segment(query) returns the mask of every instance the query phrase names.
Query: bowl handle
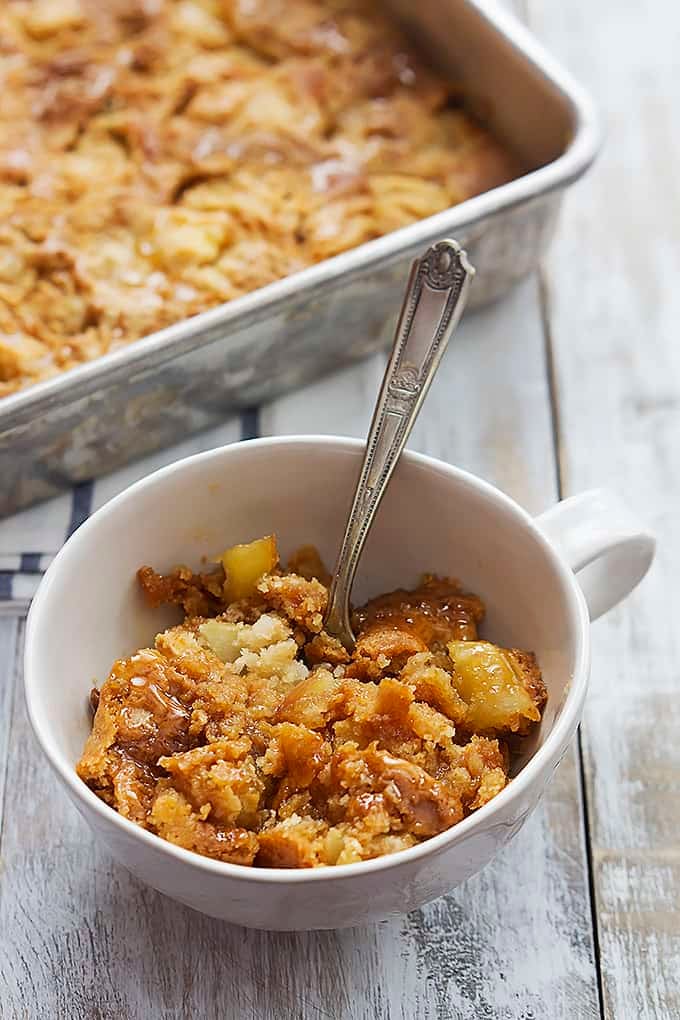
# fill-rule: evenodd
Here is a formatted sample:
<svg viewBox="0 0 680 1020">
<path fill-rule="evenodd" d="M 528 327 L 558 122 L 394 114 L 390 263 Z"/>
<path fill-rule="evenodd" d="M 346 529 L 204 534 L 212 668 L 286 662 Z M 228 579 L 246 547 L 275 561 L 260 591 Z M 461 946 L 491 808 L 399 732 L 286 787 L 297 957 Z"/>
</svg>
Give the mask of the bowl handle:
<svg viewBox="0 0 680 1020">
<path fill-rule="evenodd" d="M 536 518 L 536 523 L 556 547 L 576 575 L 586 600 L 591 620 L 595 620 L 617 604 L 633 590 L 646 574 L 654 557 L 656 542 L 654 537 L 635 517 L 617 495 L 605 489 L 593 489 L 564 500 Z"/>
</svg>

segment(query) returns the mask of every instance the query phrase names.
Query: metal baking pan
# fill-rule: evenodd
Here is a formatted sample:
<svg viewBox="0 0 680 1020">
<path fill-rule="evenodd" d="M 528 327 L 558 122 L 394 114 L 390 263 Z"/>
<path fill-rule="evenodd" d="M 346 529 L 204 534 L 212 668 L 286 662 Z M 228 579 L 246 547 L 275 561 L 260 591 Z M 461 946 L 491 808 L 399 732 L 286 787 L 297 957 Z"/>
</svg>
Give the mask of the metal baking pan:
<svg viewBox="0 0 680 1020">
<path fill-rule="evenodd" d="M 392 7 L 438 67 L 449 73 L 484 106 L 486 123 L 532 170 L 522 177 L 443 212 L 267 286 L 251 294 L 174 325 L 122 349 L 0 401 L 0 517 L 217 423 L 235 409 L 264 402 L 325 372 L 374 352 L 389 342 L 411 258 L 437 239 L 451 235 L 464 243 L 478 272 L 470 302 L 479 306 L 495 299 L 536 266 L 551 237 L 564 189 L 585 171 L 596 154 L 598 134 L 592 106 L 581 90 L 517 22 L 494 4 L 472 0 L 393 0 Z"/>
</svg>

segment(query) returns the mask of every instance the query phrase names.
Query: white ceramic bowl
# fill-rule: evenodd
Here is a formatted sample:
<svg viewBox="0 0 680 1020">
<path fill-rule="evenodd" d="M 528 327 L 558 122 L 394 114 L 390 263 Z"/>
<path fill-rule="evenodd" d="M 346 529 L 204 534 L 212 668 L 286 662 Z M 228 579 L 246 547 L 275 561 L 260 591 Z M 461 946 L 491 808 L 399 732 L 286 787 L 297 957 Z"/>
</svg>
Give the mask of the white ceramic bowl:
<svg viewBox="0 0 680 1020">
<path fill-rule="evenodd" d="M 151 475 L 108 503 L 75 533 L 52 563 L 35 598 L 28 620 L 25 660 L 26 697 L 32 725 L 45 754 L 78 810 L 118 861 L 156 889 L 207 914 L 250 927 L 285 930 L 344 927 L 410 911 L 443 894 L 481 869 L 524 823 L 569 744 L 581 714 L 589 668 L 589 618 L 609 608 L 636 585 L 653 559 L 654 541 L 611 496 L 600 491 L 568 500 L 535 521 L 500 491 L 465 472 L 427 457 L 406 453 L 401 460 L 366 547 L 354 593 L 357 600 L 403 585 L 413 585 L 424 570 L 455 576 L 487 602 L 486 634 L 501 643 L 535 650 L 550 694 L 542 724 L 524 767 L 493 801 L 449 830 L 409 850 L 358 864 L 314 870 L 249 869 L 211 860 L 179 848 L 134 825 L 107 806 L 76 776 L 75 767 L 91 725 L 86 699 L 93 680 L 104 680 L 114 660 L 149 642 L 172 618 L 145 606 L 136 587 L 135 570 L 143 562 L 165 570 L 180 562 L 198 566 L 202 556 L 275 530 L 284 556 L 308 541 L 317 545 L 327 563 L 333 563 L 362 453 L 362 444 L 349 438 L 295 437 L 240 443 L 186 459 Z M 582 569 L 585 597 L 571 569 Z"/>
</svg>

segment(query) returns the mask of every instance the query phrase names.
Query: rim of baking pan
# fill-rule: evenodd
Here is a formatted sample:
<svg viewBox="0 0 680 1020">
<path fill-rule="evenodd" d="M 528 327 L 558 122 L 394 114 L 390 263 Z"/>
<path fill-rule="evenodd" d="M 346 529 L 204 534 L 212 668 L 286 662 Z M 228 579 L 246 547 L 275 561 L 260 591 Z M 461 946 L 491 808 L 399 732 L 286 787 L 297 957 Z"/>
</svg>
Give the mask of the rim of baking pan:
<svg viewBox="0 0 680 1020">
<path fill-rule="evenodd" d="M 478 0 L 466 0 L 533 68 L 570 106 L 573 120 L 573 134 L 563 153 L 556 159 L 527 174 L 448 209 L 304 269 L 233 300 L 162 329 L 108 354 L 0 399 L 0 429 L 4 431 L 27 422 L 56 405 L 84 397 L 105 383 L 112 383 L 128 377 L 136 370 L 147 370 L 215 341 L 214 331 L 236 324 L 242 329 L 272 314 L 285 300 L 308 291 L 318 294 L 341 278 L 350 279 L 365 272 L 367 268 L 386 267 L 440 238 L 472 226 L 489 215 L 505 212 L 529 200 L 536 199 L 568 186 L 587 170 L 598 152 L 600 137 L 598 117 L 589 95 L 514 16 L 487 1 L 483 7 Z"/>
<path fill-rule="evenodd" d="M 409 848 L 351 864 L 301 869 L 244 866 L 216 860 L 176 845 L 144 829 L 105 803 L 78 777 L 75 768 L 53 738 L 45 712 L 41 709 L 34 681 L 36 675 L 34 634 L 62 560 L 105 515 L 115 513 L 117 507 L 168 475 L 184 471 L 198 462 L 219 461 L 228 448 L 298 446 L 302 457 L 306 446 L 326 446 L 360 455 L 364 441 L 344 436 L 294 435 L 243 441 L 189 456 L 156 471 L 123 490 L 83 523 L 58 553 L 43 578 L 28 615 L 24 651 L 24 696 L 32 730 L 50 765 L 75 799 L 90 808 L 104 823 L 121 829 L 133 838 L 185 864 L 229 878 L 258 883 L 309 883 L 348 880 L 373 872 L 382 872 L 453 847 L 538 781 L 542 790 L 569 744 L 583 711 L 590 666 L 590 620 L 585 600 L 575 575 L 535 520 L 525 509 L 501 490 L 474 474 L 432 457 L 406 449 L 401 458 L 480 492 L 502 506 L 516 526 L 528 529 L 554 571 L 566 595 L 567 607 L 576 632 L 573 669 L 559 713 L 545 739 L 507 786 L 481 808 L 444 831 Z M 499 827 L 510 827 L 519 822 L 520 818 L 496 822 Z"/>
</svg>

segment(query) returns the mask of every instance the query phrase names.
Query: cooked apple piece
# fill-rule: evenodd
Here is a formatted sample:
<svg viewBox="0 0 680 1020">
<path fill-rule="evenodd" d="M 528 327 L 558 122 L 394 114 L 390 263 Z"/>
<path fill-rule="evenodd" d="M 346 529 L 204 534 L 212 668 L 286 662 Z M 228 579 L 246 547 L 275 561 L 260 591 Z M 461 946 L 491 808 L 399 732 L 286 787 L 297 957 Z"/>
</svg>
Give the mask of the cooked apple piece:
<svg viewBox="0 0 680 1020">
<path fill-rule="evenodd" d="M 469 706 L 465 724 L 474 733 L 497 735 L 505 733 L 526 733 L 531 724 L 540 720 L 540 710 L 545 702 L 545 690 L 539 669 L 533 654 L 499 647 L 487 641 L 453 641 L 448 644 L 449 654 L 455 666 L 454 684 L 460 695 Z"/>
<path fill-rule="evenodd" d="M 239 641 L 238 628 L 236 624 L 220 620 L 210 619 L 198 627 L 201 643 L 208 646 L 213 653 L 224 663 L 234 662 L 241 652 L 241 642 Z"/>
<path fill-rule="evenodd" d="M 232 602 L 255 594 L 258 581 L 276 566 L 279 559 L 275 536 L 270 535 L 246 544 L 238 544 L 226 550 L 220 557 L 225 573 L 224 594 L 227 601 Z"/>
<path fill-rule="evenodd" d="M 277 711 L 276 720 L 299 724 L 312 730 L 324 728 L 332 711 L 333 702 L 339 697 L 343 684 L 342 679 L 337 678 L 328 670 L 322 667 L 315 670 L 289 690 Z"/>
</svg>

